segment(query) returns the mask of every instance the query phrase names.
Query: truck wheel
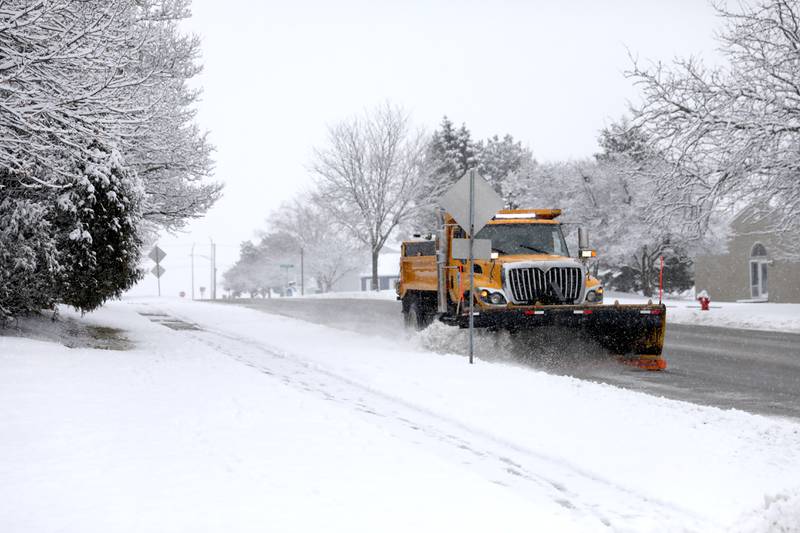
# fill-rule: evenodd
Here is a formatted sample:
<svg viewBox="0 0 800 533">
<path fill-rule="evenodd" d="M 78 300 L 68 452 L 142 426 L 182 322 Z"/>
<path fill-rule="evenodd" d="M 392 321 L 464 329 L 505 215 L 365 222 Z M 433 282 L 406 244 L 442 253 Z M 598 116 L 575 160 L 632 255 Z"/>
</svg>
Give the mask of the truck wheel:
<svg viewBox="0 0 800 533">
<path fill-rule="evenodd" d="M 407 329 L 413 329 L 418 331 L 424 329 L 429 323 L 426 316 L 422 311 L 418 303 L 416 302 L 411 302 L 408 307 L 407 311 L 404 312 L 404 321 Z"/>
</svg>

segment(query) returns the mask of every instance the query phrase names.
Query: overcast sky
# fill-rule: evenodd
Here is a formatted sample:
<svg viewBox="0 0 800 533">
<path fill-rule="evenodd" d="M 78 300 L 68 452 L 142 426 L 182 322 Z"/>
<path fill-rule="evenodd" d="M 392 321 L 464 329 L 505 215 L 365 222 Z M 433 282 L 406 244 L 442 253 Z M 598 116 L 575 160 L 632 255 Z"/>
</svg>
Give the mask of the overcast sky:
<svg viewBox="0 0 800 533">
<path fill-rule="evenodd" d="M 404 106 L 418 125 L 432 132 L 445 114 L 458 124 L 465 122 L 476 139 L 509 133 L 529 147 L 539 161 L 592 156 L 599 130 L 623 114 L 638 94 L 623 72 L 630 67 L 629 51 L 643 61 L 670 61 L 677 56 L 698 55 L 713 63 L 716 57 L 714 35 L 720 22 L 704 0 L 607 0 L 470 2 L 440 1 L 297 1 L 193 0 L 193 16 L 184 27 L 201 37 L 204 72 L 196 81 L 204 92 L 197 119 L 216 147 L 216 178 L 225 184 L 225 195 L 204 219 L 192 223 L 186 233 L 162 238 L 159 244 L 167 253 L 161 291 L 167 296 L 190 290 L 189 252 L 193 241 L 199 254 L 208 254 L 209 236 L 216 240 L 219 275 L 236 260 L 240 241 L 254 238 L 269 211 L 303 190 L 311 180 L 307 169 L 313 146 L 324 143 L 327 125 L 387 101 Z M 196 258 L 196 286 L 208 285 L 208 261 Z M 156 279 L 149 275 L 133 292 L 140 294 L 155 293 Z"/>
</svg>

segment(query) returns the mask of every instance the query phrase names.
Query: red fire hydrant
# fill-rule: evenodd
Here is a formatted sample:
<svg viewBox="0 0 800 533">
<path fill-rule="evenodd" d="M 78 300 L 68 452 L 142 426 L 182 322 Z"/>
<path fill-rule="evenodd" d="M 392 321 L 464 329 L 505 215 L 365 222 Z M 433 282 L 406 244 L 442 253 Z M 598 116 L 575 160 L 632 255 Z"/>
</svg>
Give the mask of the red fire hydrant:
<svg viewBox="0 0 800 533">
<path fill-rule="evenodd" d="M 697 299 L 700 303 L 701 309 L 703 311 L 709 311 L 710 299 L 708 293 L 704 290 L 697 295 Z"/>
</svg>

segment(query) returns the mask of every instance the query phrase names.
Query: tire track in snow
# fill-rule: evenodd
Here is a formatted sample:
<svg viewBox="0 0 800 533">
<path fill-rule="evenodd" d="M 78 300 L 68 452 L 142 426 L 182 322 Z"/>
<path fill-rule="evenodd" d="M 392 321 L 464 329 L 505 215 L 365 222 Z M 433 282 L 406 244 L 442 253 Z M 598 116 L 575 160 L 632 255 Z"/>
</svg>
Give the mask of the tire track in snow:
<svg viewBox="0 0 800 533">
<path fill-rule="evenodd" d="M 290 353 L 257 340 L 244 338 L 217 329 L 204 327 L 201 331 L 183 331 L 179 332 L 230 358 L 289 386 L 351 408 L 360 413 L 371 423 L 379 425 L 395 437 L 424 447 L 449 461 L 457 461 L 491 482 L 539 497 L 544 492 L 550 500 L 575 513 L 596 521 L 596 527 L 619 531 L 659 530 L 666 531 L 715 531 L 723 528 L 692 512 L 669 503 L 648 498 L 561 460 L 526 448 L 520 445 L 371 387 L 306 360 L 299 354 Z"/>
</svg>

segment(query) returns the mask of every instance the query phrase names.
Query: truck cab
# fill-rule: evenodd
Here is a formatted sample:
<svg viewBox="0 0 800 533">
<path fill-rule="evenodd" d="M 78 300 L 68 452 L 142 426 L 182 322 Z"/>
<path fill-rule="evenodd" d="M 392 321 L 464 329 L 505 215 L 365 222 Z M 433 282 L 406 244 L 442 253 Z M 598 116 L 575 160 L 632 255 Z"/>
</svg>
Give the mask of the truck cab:
<svg viewBox="0 0 800 533">
<path fill-rule="evenodd" d="M 473 263 L 477 306 L 487 309 L 510 306 L 603 303 L 603 287 L 597 279 L 591 276 L 585 258 L 571 256 L 559 222 L 555 219 L 561 214 L 559 209 L 531 209 L 527 210 L 502 210 L 475 235 L 476 239 L 491 239 L 491 259 L 476 259 Z M 402 300 L 411 290 L 421 302 L 417 307 L 426 312 L 437 305 L 431 294 L 419 294 L 418 291 L 428 292 L 437 290 L 437 248 L 442 256 L 445 289 L 449 306 L 457 305 L 469 297 L 469 268 L 467 260 L 453 258 L 453 240 L 468 237 L 449 215 L 445 213 L 438 243 L 433 236 L 416 238 L 403 243 L 401 257 L 400 280 L 397 297 Z"/>
</svg>

